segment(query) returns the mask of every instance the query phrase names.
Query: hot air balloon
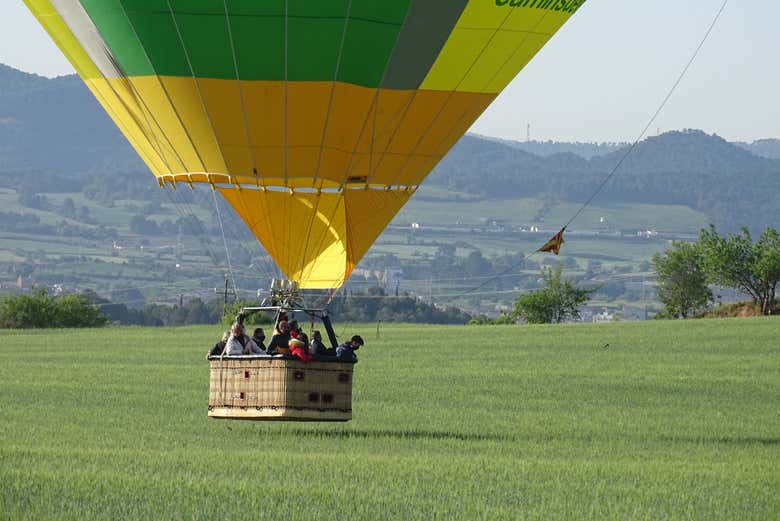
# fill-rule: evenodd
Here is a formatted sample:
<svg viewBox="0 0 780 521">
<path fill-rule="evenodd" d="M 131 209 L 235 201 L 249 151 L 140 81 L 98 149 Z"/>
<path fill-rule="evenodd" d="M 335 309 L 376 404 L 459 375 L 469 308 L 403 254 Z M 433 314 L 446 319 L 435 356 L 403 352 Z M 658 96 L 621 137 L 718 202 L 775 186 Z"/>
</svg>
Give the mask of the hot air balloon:
<svg viewBox="0 0 780 521">
<path fill-rule="evenodd" d="M 218 191 L 236 211 L 291 282 L 301 289 L 340 287 L 380 233 L 433 168 L 495 98 L 586 0 L 24 0 L 155 176 L 160 185 L 206 185 Z"/>
</svg>

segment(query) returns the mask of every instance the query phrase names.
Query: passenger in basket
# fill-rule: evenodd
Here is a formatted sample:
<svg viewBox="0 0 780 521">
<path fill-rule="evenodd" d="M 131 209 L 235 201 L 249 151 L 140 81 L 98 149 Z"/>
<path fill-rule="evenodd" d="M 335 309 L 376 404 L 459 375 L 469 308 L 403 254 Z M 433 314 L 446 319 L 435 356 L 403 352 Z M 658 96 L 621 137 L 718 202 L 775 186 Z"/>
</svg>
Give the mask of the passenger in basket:
<svg viewBox="0 0 780 521">
<path fill-rule="evenodd" d="M 252 339 L 260 349 L 265 350 L 266 348 L 265 343 L 264 345 L 265 336 L 264 332 L 262 328 L 256 328 L 253 334 Z"/>
<path fill-rule="evenodd" d="M 321 334 L 319 330 L 314 330 L 312 334 L 312 340 L 309 347 L 309 354 L 316 356 L 320 356 L 328 354 L 327 349 L 323 343 Z M 335 355 L 335 351 L 331 355 Z"/>
<path fill-rule="evenodd" d="M 231 334 L 231 330 L 226 330 L 223 335 L 222 340 L 216 343 L 212 349 L 207 354 L 207 359 L 209 355 L 210 356 L 221 356 L 226 346 L 228 340 Z"/>
<path fill-rule="evenodd" d="M 289 325 L 285 320 L 278 323 L 278 333 L 274 334 L 267 349 L 270 354 L 277 353 L 288 354 L 289 350 L 288 346 L 290 338 L 289 329 Z"/>
<path fill-rule="evenodd" d="M 358 335 L 353 336 L 349 342 L 346 342 L 337 347 L 336 352 L 337 359 L 351 361 L 357 361 L 357 358 L 354 352 L 364 345 L 364 340 Z"/>
<path fill-rule="evenodd" d="M 303 341 L 296 338 L 291 338 L 289 341 L 289 350 L 291 355 L 296 357 L 306 363 L 312 360 L 312 356 L 307 352 L 306 345 Z"/>
<path fill-rule="evenodd" d="M 244 334 L 244 327 L 239 323 L 234 323 L 231 329 L 231 335 L 227 342 L 226 349 L 226 355 L 233 356 L 245 354 L 264 354 L 266 351 L 261 350 L 253 340 Z"/>
<path fill-rule="evenodd" d="M 293 320 L 288 322 L 289 328 L 289 333 L 292 338 L 299 338 L 302 332 L 300 328 L 299 324 L 297 320 Z"/>
</svg>

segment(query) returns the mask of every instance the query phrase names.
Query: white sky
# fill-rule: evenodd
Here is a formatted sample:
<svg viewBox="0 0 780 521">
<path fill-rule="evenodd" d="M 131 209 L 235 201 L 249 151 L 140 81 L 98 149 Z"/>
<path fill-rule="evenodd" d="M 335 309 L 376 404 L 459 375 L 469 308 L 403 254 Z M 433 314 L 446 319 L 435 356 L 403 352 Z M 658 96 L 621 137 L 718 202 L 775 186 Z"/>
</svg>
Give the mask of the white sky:
<svg viewBox="0 0 780 521">
<path fill-rule="evenodd" d="M 526 126 L 530 123 L 532 139 L 595 141 L 633 141 L 668 91 L 703 36 L 723 0 L 655 0 L 649 1 L 589 0 L 515 80 L 470 130 L 481 134 L 521 140 L 526 139 Z M 732 140 L 752 140 L 767 137 L 780 138 L 780 2 L 774 0 L 731 0 L 716 28 L 684 80 L 650 132 L 696 127 Z M 3 0 L 0 9 L 0 63 L 50 77 L 74 72 L 20 0 Z"/>
</svg>

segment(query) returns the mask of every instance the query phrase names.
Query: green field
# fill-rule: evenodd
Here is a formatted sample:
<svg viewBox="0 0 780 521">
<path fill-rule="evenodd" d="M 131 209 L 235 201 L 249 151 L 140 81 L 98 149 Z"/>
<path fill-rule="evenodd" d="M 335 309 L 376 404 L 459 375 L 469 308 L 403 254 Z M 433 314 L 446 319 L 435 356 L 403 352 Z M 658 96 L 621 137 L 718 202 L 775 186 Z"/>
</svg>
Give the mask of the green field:
<svg viewBox="0 0 780 521">
<path fill-rule="evenodd" d="M 590 325 L 477 327 L 383 326 L 377 339 L 375 326 L 346 327 L 343 332 L 361 331 L 367 339 L 355 377 L 354 421 L 346 424 L 269 424 L 217 421 L 206 418 L 207 367 L 203 354 L 220 333 L 216 327 L 173 329 L 116 328 L 103 330 L 0 332 L 0 520 L 305 519 L 422 519 L 764 520 L 780 518 L 780 319 L 764 318 Z"/>
</svg>

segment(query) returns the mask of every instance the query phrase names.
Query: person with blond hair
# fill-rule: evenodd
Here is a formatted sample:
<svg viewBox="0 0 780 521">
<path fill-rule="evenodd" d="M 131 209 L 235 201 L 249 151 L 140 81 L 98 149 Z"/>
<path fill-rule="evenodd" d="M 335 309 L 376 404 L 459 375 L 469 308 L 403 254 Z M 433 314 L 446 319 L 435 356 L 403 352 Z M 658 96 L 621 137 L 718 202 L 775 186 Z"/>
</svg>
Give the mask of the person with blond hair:
<svg viewBox="0 0 780 521">
<path fill-rule="evenodd" d="M 244 326 L 236 321 L 231 328 L 231 335 L 227 342 L 225 355 L 234 356 L 246 354 L 264 354 L 263 350 L 259 348 L 255 342 L 244 334 Z"/>
</svg>

